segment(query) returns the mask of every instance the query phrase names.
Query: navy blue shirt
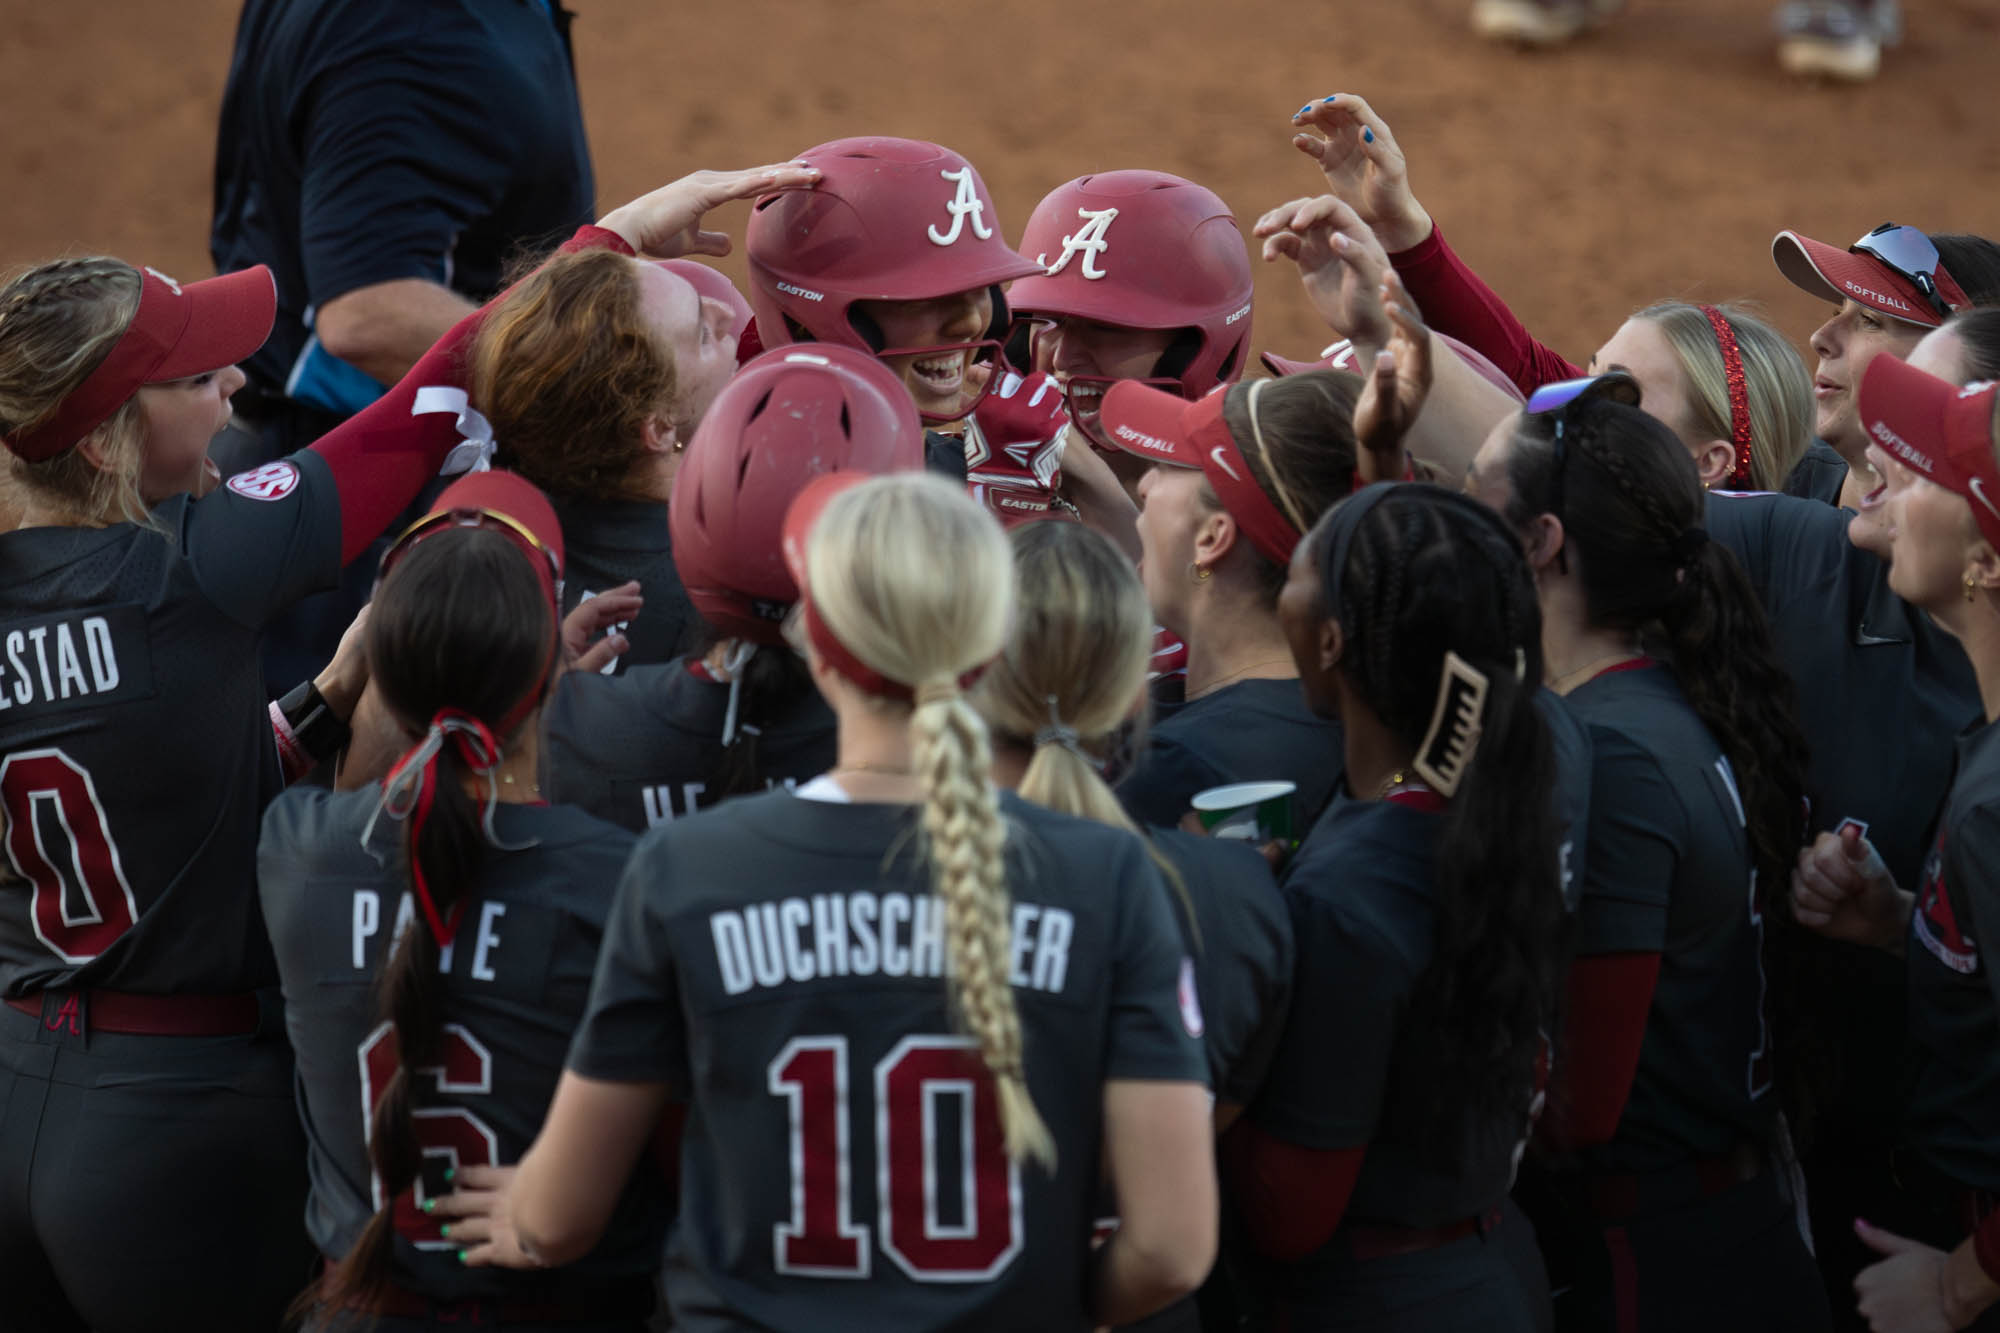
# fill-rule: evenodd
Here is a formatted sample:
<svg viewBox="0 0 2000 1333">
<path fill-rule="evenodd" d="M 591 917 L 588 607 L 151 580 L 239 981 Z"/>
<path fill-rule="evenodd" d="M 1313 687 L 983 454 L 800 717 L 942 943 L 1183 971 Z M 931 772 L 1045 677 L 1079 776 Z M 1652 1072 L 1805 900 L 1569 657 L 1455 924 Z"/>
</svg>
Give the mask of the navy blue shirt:
<svg viewBox="0 0 2000 1333">
<path fill-rule="evenodd" d="M 255 385 L 338 415 L 348 415 L 376 398 L 382 387 L 355 367 L 325 353 L 311 333 L 312 311 L 348 291 L 394 279 L 429 279 L 480 302 L 499 291 L 504 267 L 521 251 L 552 247 L 594 216 L 594 188 L 571 58 L 567 14 L 542 0 L 246 0 L 220 116 L 210 250 L 219 272 L 267 263 L 277 277 L 278 317 L 271 337 L 245 367 Z"/>
</svg>

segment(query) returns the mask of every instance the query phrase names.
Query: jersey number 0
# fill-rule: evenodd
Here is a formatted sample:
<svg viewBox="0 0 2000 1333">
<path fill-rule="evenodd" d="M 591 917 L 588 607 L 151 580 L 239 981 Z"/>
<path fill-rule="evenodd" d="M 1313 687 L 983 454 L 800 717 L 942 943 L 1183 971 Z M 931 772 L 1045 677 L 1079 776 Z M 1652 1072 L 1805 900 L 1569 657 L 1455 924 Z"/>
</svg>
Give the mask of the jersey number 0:
<svg viewBox="0 0 2000 1333">
<path fill-rule="evenodd" d="M 11 753 L 0 765 L 0 808 L 5 812 L 7 853 L 15 871 L 32 885 L 31 920 L 36 937 L 66 964 L 79 965 L 95 959 L 135 923 L 138 909 L 91 774 L 57 748 Z"/>
<path fill-rule="evenodd" d="M 880 1247 L 910 1279 L 923 1282 L 978 1282 L 996 1278 L 1023 1248 L 1020 1168 L 1007 1154 L 994 1088 L 974 1043 L 958 1037 L 914 1036 L 902 1039 L 875 1067 L 872 1103 L 876 1167 L 877 1225 Z M 870 1276 L 870 1229 L 854 1223 L 848 1041 L 837 1035 L 793 1038 L 767 1069 L 770 1092 L 788 1100 L 791 1218 L 774 1226 L 774 1267 L 783 1275 L 862 1279 Z M 956 1191 L 940 1180 L 947 1139 L 955 1146 Z M 944 1216 L 945 1201 L 956 1195 L 956 1216 Z"/>
</svg>

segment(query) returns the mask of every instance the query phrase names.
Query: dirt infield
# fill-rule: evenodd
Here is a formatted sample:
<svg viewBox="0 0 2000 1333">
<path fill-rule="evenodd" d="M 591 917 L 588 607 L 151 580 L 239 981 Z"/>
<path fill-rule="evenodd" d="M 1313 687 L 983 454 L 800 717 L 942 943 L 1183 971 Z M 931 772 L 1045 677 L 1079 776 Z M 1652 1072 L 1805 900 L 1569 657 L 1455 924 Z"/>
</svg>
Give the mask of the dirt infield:
<svg viewBox="0 0 2000 1333">
<path fill-rule="evenodd" d="M 1637 0 L 1619 23 L 1569 51 L 1533 56 L 1488 47 L 1468 35 L 1464 0 L 1232 0 L 1017 0 L 945 10 L 900 0 L 737 0 L 714 6 L 643 0 L 568 0 L 576 10 L 579 72 L 604 206 L 693 167 L 751 165 L 848 133 L 932 137 L 965 152 L 987 176 L 1011 239 L 1045 190 L 1083 171 L 1138 166 L 1175 170 L 1218 190 L 1246 223 L 1265 206 L 1314 190 L 1318 177 L 1288 144 L 1290 112 L 1311 96 L 1363 92 L 1387 115 L 1412 158 L 1414 183 L 1461 250 L 1547 339 L 1580 360 L 1633 307 L 1658 297 L 1759 298 L 1802 344 L 1820 307 L 1782 282 L 1768 260 L 1769 236 L 1782 225 L 1841 242 L 1886 219 L 2000 236 L 2000 7 L 1991 0 L 1910 0 L 1909 35 L 1872 86 L 1841 90 L 1794 83 L 1777 75 L 1763 0 Z M 64 6 L 0 0 L 1 264 L 100 249 L 186 277 L 205 272 L 214 124 L 238 10 L 236 0 L 97 0 Z M 1325 341 L 1286 270 L 1259 273 L 1258 345 L 1305 356 Z M 741 207 L 724 218 L 740 235 Z"/>
</svg>

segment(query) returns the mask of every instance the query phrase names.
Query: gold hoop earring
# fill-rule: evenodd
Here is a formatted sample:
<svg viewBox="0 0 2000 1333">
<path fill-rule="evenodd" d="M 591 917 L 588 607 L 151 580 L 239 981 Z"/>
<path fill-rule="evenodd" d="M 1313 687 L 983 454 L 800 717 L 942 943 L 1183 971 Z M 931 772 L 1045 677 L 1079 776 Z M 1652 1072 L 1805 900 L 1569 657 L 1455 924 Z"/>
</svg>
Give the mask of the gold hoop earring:
<svg viewBox="0 0 2000 1333">
<path fill-rule="evenodd" d="M 1191 564 L 1191 570 L 1194 581 L 1203 582 L 1209 580 L 1212 574 L 1212 567 L 1201 566 L 1198 562 Z"/>
</svg>

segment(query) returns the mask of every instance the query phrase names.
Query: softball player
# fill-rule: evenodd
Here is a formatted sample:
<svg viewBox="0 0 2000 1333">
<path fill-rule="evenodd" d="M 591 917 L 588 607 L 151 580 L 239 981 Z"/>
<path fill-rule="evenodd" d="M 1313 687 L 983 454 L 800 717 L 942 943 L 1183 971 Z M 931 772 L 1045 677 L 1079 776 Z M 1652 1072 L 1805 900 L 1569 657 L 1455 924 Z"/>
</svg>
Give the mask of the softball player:
<svg viewBox="0 0 2000 1333">
<path fill-rule="evenodd" d="M 714 284 L 664 264 L 639 263 L 614 253 L 591 252 L 555 257 L 497 300 L 469 355 L 470 402 L 490 425 L 499 464 L 515 469 L 546 491 L 555 505 L 572 555 L 564 611 L 635 581 L 644 603 L 615 630 L 628 644 L 611 673 L 671 660 L 691 647 L 698 620 L 676 572 L 665 513 L 675 471 L 695 427 L 737 367 L 734 306 L 705 290 Z"/>
<path fill-rule="evenodd" d="M 920 469 L 924 460 L 923 430 L 904 388 L 879 360 L 842 345 L 778 347 L 748 362 L 708 410 L 678 470 L 671 510 L 673 544 L 682 582 L 709 628 L 709 647 L 677 662 L 637 669 L 619 678 L 574 674 L 564 677 L 548 710 L 548 796 L 639 832 L 729 796 L 804 781 L 834 761 L 834 718 L 812 685 L 802 658 L 785 645 L 780 625 L 798 597 L 780 548 L 782 518 L 791 499 L 813 478 L 834 471 L 883 472 Z"/>
<path fill-rule="evenodd" d="M 579 812 L 543 802 L 534 783 L 537 722 L 555 669 L 564 543 L 550 502 L 518 476 L 489 471 L 450 486 L 428 516 L 390 550 L 368 625 L 371 677 L 412 744 L 382 787 L 342 793 L 294 787 L 265 811 L 258 885 L 283 984 L 314 1182 L 306 1222 L 330 1269 L 317 1292 L 316 1328 L 371 1313 L 383 1329 L 429 1329 L 442 1322 L 638 1329 L 653 1301 L 651 1276 L 666 1223 L 664 1189 L 634 1184 L 620 1222 L 597 1252 L 545 1276 L 465 1268 L 448 1231 L 425 1210 L 445 1189 L 446 1170 L 514 1161 L 538 1129 L 586 997 L 617 875 L 631 849 L 631 835 Z"/>
<path fill-rule="evenodd" d="M 1778 1169 L 1778 1125 L 1764 944 L 1773 883 L 1787 872 L 1802 830 L 1805 745 L 1762 613 L 1734 558 L 1702 528 L 1701 488 L 1688 453 L 1659 422 L 1630 405 L 1637 387 L 1624 376 L 1545 387 L 1480 449 L 1474 489 L 1522 535 L 1541 587 L 1549 681 L 1589 729 L 1594 753 L 1590 845 L 1576 918 L 1566 1034 L 1548 1143 L 1570 1156 L 1551 1164 L 1583 1227 L 1578 1236 L 1543 1235 L 1554 1265 L 1574 1272 L 1557 1308 L 1580 1326 L 1642 1330 L 1708 1327 L 1765 1331 L 1825 1326 L 1826 1301 Z M 1658 625 L 1672 666 L 1647 655 L 1639 631 Z"/>
<path fill-rule="evenodd" d="M 1078 457 L 1066 486 L 1063 394 L 1048 375 L 1023 376 L 1007 368 L 1001 352 L 1011 322 L 1002 284 L 1042 272 L 1043 266 L 1007 246 L 993 201 L 975 167 L 949 148 L 914 140 L 876 137 L 839 140 L 816 146 L 800 156 L 823 173 L 813 201 L 782 194 L 760 201 L 752 213 L 747 242 L 756 335 L 763 348 L 806 341 L 842 344 L 879 356 L 902 381 L 927 425 L 931 467 L 965 479 L 973 494 L 1008 524 L 1079 510 L 1110 531 L 1129 529 L 1132 508 L 1107 471 L 1090 457 Z"/>
<path fill-rule="evenodd" d="M 1276 605 L 1293 547 L 1318 515 L 1349 491 L 1354 478 L 1354 377 L 1331 371 L 1234 386 L 1193 403 L 1138 382 L 1114 383 L 1101 402 L 1101 429 L 1108 440 L 1151 464 L 1139 482 L 1141 575 L 1158 622 L 1189 645 L 1185 702 L 1154 727 L 1146 751 L 1117 788 L 1125 807 L 1141 825 L 1175 826 L 1204 788 L 1248 780 L 1288 780 L 1295 783 L 1293 828 L 1307 828 L 1339 786 L 1341 745 L 1338 724 L 1312 715 L 1301 700 Z"/>
<path fill-rule="evenodd" d="M 1102 395 L 1112 383 L 1133 378 L 1193 400 L 1240 378 L 1248 362 L 1253 290 L 1248 254 L 1230 209 L 1216 194 L 1194 183 L 1160 171 L 1127 170 L 1090 174 L 1061 185 L 1042 200 L 1027 223 L 1019 249 L 1044 269 L 1017 281 L 1008 291 L 1009 302 L 1031 325 L 1029 356 L 1035 371 L 1054 374 L 1068 401 L 1072 421 L 1090 442 L 1109 450 L 1098 421 Z M 1114 472 L 1129 455 L 1112 454 Z"/>
<path fill-rule="evenodd" d="M 426 412 L 425 388 L 452 386 L 474 321 L 462 322 L 395 390 L 309 449 L 219 484 L 203 453 L 242 378 L 233 368 L 270 330 L 275 298 L 261 269 L 186 286 L 108 258 L 46 264 L 0 289 L 0 415 L 20 527 L 0 536 L 0 615 L 15 643 L 0 722 L 0 799 L 18 891 L 0 895 L 0 1250 L 10 1318 L 40 1329 L 272 1327 L 305 1273 L 303 1144 L 290 1094 L 291 1054 L 279 1036 L 275 965 L 254 898 L 256 820 L 281 783 L 255 652 L 259 627 L 286 605 L 333 580 L 415 495 L 460 439 L 453 412 Z M 786 166 L 735 174 L 700 173 L 616 211 L 569 243 L 574 247 L 712 248 L 727 242 L 696 230 L 703 212 L 736 194 L 810 184 L 810 170 Z M 216 1281 L 215 1255 L 232 1255 L 235 1276 Z M 96 1162 L 89 1172 L 50 1164 Z"/>
<path fill-rule="evenodd" d="M 2000 990 L 1979 945 L 2000 917 L 2000 844 L 1993 819 L 2000 808 L 2000 730 L 1993 725 L 2000 658 L 1992 649 L 2000 520 L 1986 497 L 2000 495 L 2000 394 L 1986 382 L 1961 389 L 1918 368 L 1919 364 L 1956 358 L 1934 333 L 1913 352 L 1910 365 L 1879 357 L 1858 384 L 1858 416 L 1875 440 L 1869 461 L 1887 478 L 1892 588 L 1965 644 L 1988 704 L 1960 740 L 1955 777 L 1937 816 L 1932 850 L 1916 880 L 1899 881 L 1857 829 L 1822 835 L 1801 857 L 1792 887 L 1798 919 L 1835 938 L 1904 954 L 1916 1077 L 1907 1094 L 1892 1213 L 1854 1223 L 1861 1240 L 1881 1258 L 1856 1279 L 1860 1312 L 1875 1329 L 2000 1329 L 2000 1160 L 1988 1130 L 2000 1101 Z"/>
<path fill-rule="evenodd" d="M 667 1288 L 677 1325 L 690 1328 L 1071 1327 L 1127 1322 L 1194 1287 L 1213 1259 L 1215 1203 L 1197 1000 L 1176 994 L 1187 964 L 1163 889 L 1136 837 L 993 793 L 986 730 L 963 697 L 964 682 L 1002 649 L 1014 584 L 1008 546 L 990 518 L 948 484 L 919 475 L 815 482 L 789 511 L 784 544 L 801 592 L 800 626 L 816 681 L 840 719 L 839 762 L 812 784 L 728 803 L 649 833 L 623 879 L 590 1007 L 545 1128 L 499 1205 L 500 1242 L 468 1257 L 561 1262 L 586 1249 L 603 1228 L 618 1187 L 668 1096 L 687 1098 L 680 1224 L 669 1241 Z M 1087 1236 L 1102 1170 L 1124 1208 L 1125 1226 L 1093 1254 Z"/>
<path fill-rule="evenodd" d="M 1098 772 L 1102 757 L 1121 744 L 1148 668 L 1150 607 L 1132 565 L 1106 538 L 1076 525 L 1039 522 L 1012 532 L 1018 604 L 1013 632 L 1003 653 L 981 677 L 972 699 L 993 734 L 995 782 L 1042 806 L 1128 829 L 1135 828 Z M 1193 972 L 1181 980 L 1198 998 L 1218 1129 L 1226 1129 L 1256 1094 L 1283 1022 L 1292 973 L 1290 925 L 1266 861 L 1247 845 L 1166 829 L 1146 831 L 1171 896 Z M 1230 1240 L 1236 1229 L 1225 1211 L 1222 1252 L 1215 1274 L 1198 1295 L 1202 1322 L 1237 1327 L 1241 1312 L 1258 1304 Z M 1147 1328 L 1193 1326 L 1195 1310 L 1185 1302 L 1147 1322 Z"/>
<path fill-rule="evenodd" d="M 1555 782 L 1553 753 L 1535 699 L 1541 649 L 1533 584 L 1512 534 L 1474 502 L 1430 486 L 1385 484 L 1367 488 L 1328 513 L 1294 554 L 1280 608 L 1312 709 L 1343 719 L 1346 788 L 1316 824 L 1284 876 L 1298 955 L 1291 1012 L 1267 1082 L 1245 1125 L 1225 1143 L 1231 1176 L 1257 1244 L 1272 1258 L 1283 1326 L 1299 1329 L 1530 1329 L 1531 1307 L 1513 1265 L 1501 1212 L 1539 1095 L 1559 981 L 1558 835 L 1548 795 Z"/>
</svg>

